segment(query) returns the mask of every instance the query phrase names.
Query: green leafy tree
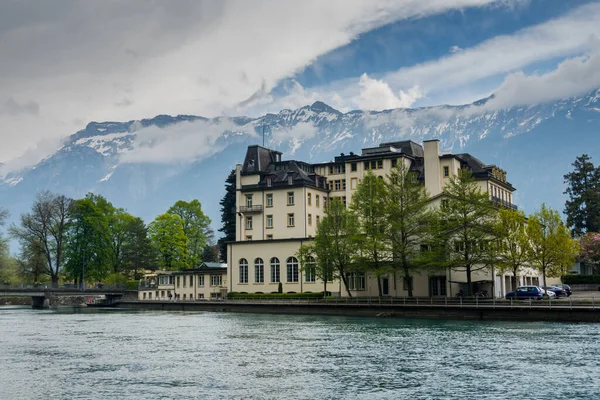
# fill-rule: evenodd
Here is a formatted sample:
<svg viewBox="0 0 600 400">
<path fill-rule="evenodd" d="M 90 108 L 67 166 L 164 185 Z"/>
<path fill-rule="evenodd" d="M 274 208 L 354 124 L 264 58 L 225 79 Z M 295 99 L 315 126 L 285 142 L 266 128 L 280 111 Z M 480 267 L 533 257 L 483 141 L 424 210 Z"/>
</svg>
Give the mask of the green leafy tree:
<svg viewBox="0 0 600 400">
<path fill-rule="evenodd" d="M 346 209 L 341 200 L 333 198 L 328 204 L 327 214 L 322 220 L 317 229 L 314 241 L 316 255 L 320 262 L 330 262 L 332 268 L 336 274 L 342 281 L 349 297 L 352 297 L 348 284 L 347 274 L 352 271 L 352 265 L 353 259 L 356 254 L 356 248 L 354 238 L 357 233 L 357 224 L 356 217 Z M 326 258 L 321 260 L 321 255 L 328 253 Z"/>
<path fill-rule="evenodd" d="M 544 283 L 547 287 L 546 276 L 557 277 L 564 275 L 569 267 L 575 262 L 580 250 L 578 241 L 572 239 L 569 231 L 562 221 L 558 212 L 549 208 L 543 203 L 541 209 L 530 216 L 527 226 L 527 233 L 529 237 L 531 245 L 530 250 L 530 257 L 533 264 L 543 275 Z"/>
<path fill-rule="evenodd" d="M 112 240 L 105 205 L 103 201 L 92 195 L 89 195 L 73 202 L 67 236 L 67 262 L 64 268 L 69 277 L 73 278 L 84 288 L 86 279 L 98 281 L 103 280 L 111 271 L 111 244 Z"/>
<path fill-rule="evenodd" d="M 8 245 L 7 241 L 4 237 L 2 231 L 0 231 L 0 283 L 9 283 L 11 279 L 11 272 L 10 274 L 11 267 L 10 265 L 11 263 L 8 252 Z M 0 209 L 0 228 L 4 226 L 8 214 L 6 210 Z"/>
<path fill-rule="evenodd" d="M 66 234 L 72 200 L 64 196 L 54 194 L 48 191 L 38 193 L 30 212 L 21 215 L 19 225 L 12 225 L 9 231 L 12 237 L 18 240 L 22 248 L 38 243 L 46 259 L 46 273 L 51 279 L 53 287 L 58 287 L 59 276 L 62 271 L 64 259 L 64 250 L 66 239 Z"/>
<path fill-rule="evenodd" d="M 316 279 L 320 279 L 323 283 L 323 291 L 324 295 L 327 295 L 327 285 L 329 281 L 333 281 L 337 277 L 333 262 L 328 251 L 324 251 L 323 247 L 317 247 L 314 242 L 309 244 L 302 245 L 297 252 L 297 256 L 302 270 L 305 273 L 313 274 Z M 319 255 L 318 251 L 322 251 Z"/>
<path fill-rule="evenodd" d="M 47 261 L 42 250 L 41 244 L 36 242 L 31 242 L 21 248 L 21 251 L 17 260 L 18 274 L 27 281 L 36 282 L 41 282 L 47 270 Z"/>
<path fill-rule="evenodd" d="M 578 237 L 583 235 L 588 232 L 596 232 L 600 231 L 600 168 L 595 168 L 588 154 L 584 154 L 578 157 L 572 165 L 575 169 L 571 172 L 564 175 L 564 180 L 567 187 L 564 193 L 569 197 L 565 204 L 565 213 L 567 216 L 567 225 L 572 228 L 573 234 Z"/>
<path fill-rule="evenodd" d="M 236 237 L 236 175 L 235 170 L 232 170 L 227 178 L 225 182 L 225 193 L 219 204 L 221 207 L 221 218 L 222 226 L 219 230 L 224 236 L 218 240 L 219 251 L 221 260 L 225 263 L 227 263 L 227 242 L 235 241 Z"/>
<path fill-rule="evenodd" d="M 187 262 L 188 240 L 183 228 L 183 221 L 181 217 L 174 214 L 162 214 L 149 224 L 148 229 L 150 240 L 159 255 L 159 266 L 167 270 L 177 270 L 184 269 L 188 266 Z"/>
<path fill-rule="evenodd" d="M 495 226 L 495 233 L 497 238 L 496 245 L 496 264 L 499 272 L 512 272 L 512 287 L 516 288 L 522 268 L 530 264 L 531 244 L 527 232 L 527 219 L 523 211 L 503 208 L 499 210 Z"/>
<path fill-rule="evenodd" d="M 421 248 L 429 239 L 429 224 L 432 214 L 428 205 L 430 200 L 423 184 L 417 180 L 416 173 L 410 171 L 403 162 L 398 167 L 391 170 L 386 183 L 385 222 L 388 226 L 385 232 L 391 246 L 392 264 L 395 270 L 400 270 L 407 285 L 409 298 L 413 296 L 413 274 L 422 269 L 426 266 L 426 259 L 421 252 Z"/>
<path fill-rule="evenodd" d="M 443 191 L 442 205 L 437 212 L 435 217 L 432 221 L 432 228 L 434 239 L 434 248 L 432 253 L 436 255 L 438 264 L 466 274 L 468 295 L 473 295 L 472 278 L 472 272 L 489 269 L 494 261 L 494 246 L 489 244 L 495 241 L 494 223 L 497 212 L 487 193 L 483 193 L 468 169 L 461 169 L 457 175 L 451 178 Z"/>
<path fill-rule="evenodd" d="M 177 215 L 181 218 L 183 230 L 187 240 L 188 249 L 187 254 L 189 265 L 194 266 L 198 266 L 202 260 L 202 252 L 212 232 L 209 226 L 211 222 L 210 218 L 203 213 L 201 204 L 196 198 L 190 202 L 186 202 L 181 200 L 176 202 L 167 212 L 167 214 Z"/>
<path fill-rule="evenodd" d="M 135 279 L 140 279 L 139 270 L 157 270 L 157 262 L 158 254 L 149 237 L 148 228 L 142 219 L 134 216 L 133 219 L 128 218 L 127 225 L 125 229 L 126 236 L 122 247 L 123 261 L 123 269 L 127 271 L 132 272 Z"/>
<path fill-rule="evenodd" d="M 388 232 L 388 216 L 386 212 L 387 198 L 386 186 L 383 180 L 379 178 L 368 170 L 353 195 L 350 210 L 356 216 L 357 230 L 353 240 L 358 252 L 355 259 L 356 263 L 377 277 L 379 297 L 383 295 L 382 290 L 381 277 L 388 274 L 391 270 L 391 251 Z"/>
</svg>

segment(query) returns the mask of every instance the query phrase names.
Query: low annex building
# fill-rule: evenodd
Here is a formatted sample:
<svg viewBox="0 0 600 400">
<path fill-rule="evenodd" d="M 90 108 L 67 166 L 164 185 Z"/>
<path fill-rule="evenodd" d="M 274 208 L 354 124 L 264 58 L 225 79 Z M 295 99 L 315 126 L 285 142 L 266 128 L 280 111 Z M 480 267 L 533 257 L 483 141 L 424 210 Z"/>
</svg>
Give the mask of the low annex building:
<svg viewBox="0 0 600 400">
<path fill-rule="evenodd" d="M 326 203 L 337 196 L 345 204 L 352 202 L 352 195 L 367 170 L 384 179 L 391 169 L 402 163 L 417 173 L 432 199 L 432 206 L 441 206 L 442 191 L 449 179 L 457 174 L 461 168 L 469 168 L 483 192 L 487 192 L 492 200 L 506 207 L 517 208 L 513 201 L 515 189 L 506 179 L 506 172 L 494 165 L 487 165 L 469 154 L 440 154 L 440 140 L 427 140 L 421 145 L 412 141 L 402 141 L 382 144 L 377 147 L 363 149 L 361 154 L 342 154 L 330 162 L 313 164 L 295 160 L 283 160 L 281 152 L 256 145 L 248 147 L 244 162 L 236 166 L 236 240 L 228 244 L 227 291 L 251 293 L 276 293 L 281 282 L 283 293 L 321 292 L 324 285 L 308 271 L 302 271 L 296 255 L 299 247 L 311 241 L 325 212 Z M 448 270 L 434 275 L 419 275 L 414 277 L 414 296 L 450 296 L 465 288 L 466 274 Z M 485 290 L 491 295 L 493 282 L 496 296 L 501 297 L 512 289 L 510 275 L 478 271 L 471 273 L 475 291 Z M 349 288 L 353 296 L 378 296 L 377 279 L 363 273 L 353 273 L 349 278 Z M 391 275 L 380 277 L 384 296 L 406 296 L 408 292 L 401 277 Z M 538 284 L 537 272 L 528 270 L 520 280 L 524 284 Z M 346 292 L 340 280 L 328 284 L 328 291 L 344 296 Z"/>
<path fill-rule="evenodd" d="M 151 300 L 166 301 L 180 301 L 213 300 L 222 299 L 226 296 L 227 268 L 226 264 L 206 262 L 203 262 L 198 268 L 175 271 L 157 271 L 152 274 L 145 274 L 139 283 L 138 294 L 138 300 L 147 301 Z"/>
</svg>

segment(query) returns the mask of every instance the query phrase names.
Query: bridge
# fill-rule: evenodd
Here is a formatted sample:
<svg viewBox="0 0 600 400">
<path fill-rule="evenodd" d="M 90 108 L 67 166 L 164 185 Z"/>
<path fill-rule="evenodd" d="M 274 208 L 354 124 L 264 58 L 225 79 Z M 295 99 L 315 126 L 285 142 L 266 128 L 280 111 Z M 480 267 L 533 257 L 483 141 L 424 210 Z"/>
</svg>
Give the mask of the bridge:
<svg viewBox="0 0 600 400">
<path fill-rule="evenodd" d="M 78 297 L 93 296 L 98 296 L 102 295 L 106 299 L 105 304 L 108 305 L 112 304 L 116 300 L 120 299 L 125 295 L 125 290 L 113 289 L 87 289 L 65 288 L 6 288 L 4 289 L 0 288 L 0 297 L 12 296 L 13 297 L 31 297 L 32 301 L 32 308 L 39 308 L 37 309 L 49 308 L 49 300 L 51 297 L 64 296 Z"/>
</svg>

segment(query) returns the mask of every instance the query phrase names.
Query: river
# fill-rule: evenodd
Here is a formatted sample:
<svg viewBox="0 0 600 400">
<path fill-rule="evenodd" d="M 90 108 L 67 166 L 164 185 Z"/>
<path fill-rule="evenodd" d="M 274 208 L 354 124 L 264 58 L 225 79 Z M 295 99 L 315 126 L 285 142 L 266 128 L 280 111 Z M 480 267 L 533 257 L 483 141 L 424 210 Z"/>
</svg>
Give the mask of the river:
<svg viewBox="0 0 600 400">
<path fill-rule="evenodd" d="M 0 399 L 385 399 L 596 399 L 600 398 L 600 324 L 592 324 L 456 321 L 285 315 L 272 315 L 196 312 L 160 312 L 61 308 L 48 310 L 34 310 L 23 307 L 0 307 Z"/>
</svg>

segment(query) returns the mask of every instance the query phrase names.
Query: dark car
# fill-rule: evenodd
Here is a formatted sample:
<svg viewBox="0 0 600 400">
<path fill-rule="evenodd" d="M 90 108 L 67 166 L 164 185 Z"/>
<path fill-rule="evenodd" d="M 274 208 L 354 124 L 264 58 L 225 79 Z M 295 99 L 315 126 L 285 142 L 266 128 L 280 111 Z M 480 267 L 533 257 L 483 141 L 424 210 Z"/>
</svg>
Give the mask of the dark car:
<svg viewBox="0 0 600 400">
<path fill-rule="evenodd" d="M 552 286 L 560 288 L 566 291 L 567 295 L 567 296 L 571 296 L 572 292 L 571 288 L 569 285 L 563 284 L 554 284 L 556 285 L 552 285 Z"/>
<path fill-rule="evenodd" d="M 567 291 L 557 286 L 548 286 L 542 288 L 546 290 L 546 291 L 550 291 L 555 293 L 557 298 L 560 297 L 568 297 Z"/>
<path fill-rule="evenodd" d="M 536 299 L 540 300 L 544 297 L 544 293 L 540 287 L 534 286 L 521 286 L 516 288 L 516 292 L 508 292 L 505 297 L 507 299 Z"/>
</svg>

